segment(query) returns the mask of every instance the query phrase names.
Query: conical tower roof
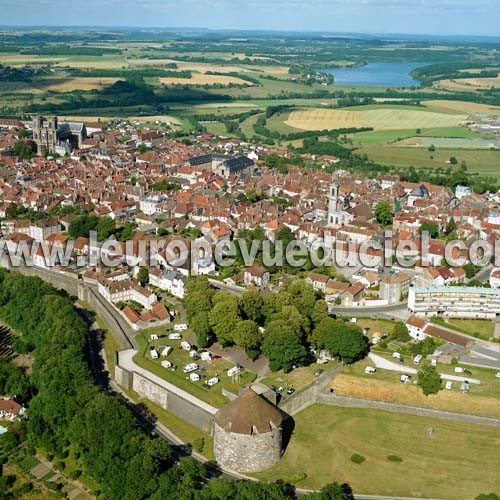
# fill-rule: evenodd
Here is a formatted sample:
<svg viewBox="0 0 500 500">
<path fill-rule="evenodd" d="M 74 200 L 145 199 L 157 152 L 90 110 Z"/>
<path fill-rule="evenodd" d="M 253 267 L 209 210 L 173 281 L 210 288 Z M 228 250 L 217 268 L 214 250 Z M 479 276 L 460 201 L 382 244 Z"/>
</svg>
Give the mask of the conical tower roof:
<svg viewBox="0 0 500 500">
<path fill-rule="evenodd" d="M 282 416 L 279 410 L 273 405 L 265 399 L 257 394 L 253 389 L 248 388 L 243 391 L 241 395 L 217 412 L 215 419 L 216 424 L 227 431 L 234 433 L 250 435 L 257 433 L 261 434 L 269 432 L 281 426 L 282 420 Z"/>
</svg>

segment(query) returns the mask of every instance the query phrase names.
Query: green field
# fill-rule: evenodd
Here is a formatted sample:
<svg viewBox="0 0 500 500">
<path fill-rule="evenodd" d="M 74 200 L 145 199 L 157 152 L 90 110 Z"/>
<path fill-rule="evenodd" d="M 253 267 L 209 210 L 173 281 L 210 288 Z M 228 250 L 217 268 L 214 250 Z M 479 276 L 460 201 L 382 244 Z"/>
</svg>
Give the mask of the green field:
<svg viewBox="0 0 500 500">
<path fill-rule="evenodd" d="M 473 139 L 483 137 L 462 125 L 457 127 L 426 128 L 420 129 L 420 135 L 416 137 L 416 129 L 412 128 L 403 130 L 390 130 L 363 132 L 348 136 L 353 140 L 355 144 L 367 145 L 374 144 L 383 144 L 396 142 L 406 138 L 419 137 L 455 138 L 469 138 Z"/>
<path fill-rule="evenodd" d="M 394 143 L 394 146 L 405 147 L 412 147 L 428 149 L 429 147 L 433 146 L 438 149 L 459 149 L 457 150 L 467 149 L 471 150 L 476 149 L 486 150 L 493 149 L 500 149 L 500 141 L 494 139 L 480 138 L 455 138 L 415 136 Z"/>
<path fill-rule="evenodd" d="M 367 409 L 352 409 L 315 405 L 295 416 L 295 426 L 291 441 L 280 464 L 271 470 L 257 475 L 259 479 L 272 481 L 300 472 L 306 473 L 306 478 L 297 485 L 303 488 L 318 488 L 332 481 L 349 483 L 357 493 L 380 495 L 471 500 L 481 493 L 499 491 L 498 474 L 498 463 L 500 459 L 500 435 L 496 428 Z M 350 458 L 353 453 L 361 454 L 366 460 L 361 464 L 353 463 Z M 390 455 L 399 456 L 403 462 L 388 461 Z M 434 433 L 430 437 L 426 431 L 432 427 Z"/>
<path fill-rule="evenodd" d="M 216 135 L 227 135 L 226 127 L 225 127 L 224 123 L 220 122 L 201 122 L 208 132 L 209 132 Z"/>
<path fill-rule="evenodd" d="M 307 130 L 317 130 L 356 127 L 372 127 L 376 130 L 398 130 L 414 128 L 426 128 L 453 127 L 459 125 L 468 117 L 464 114 L 454 114 L 433 112 L 424 108 L 405 106 L 372 105 L 364 107 L 360 106 L 340 109 L 301 109 L 295 110 L 290 113 L 286 122 L 291 127 Z"/>
<path fill-rule="evenodd" d="M 255 133 L 253 127 L 256 123 L 258 119 L 263 114 L 257 114 L 251 116 L 245 120 L 240 124 L 240 128 L 244 135 L 248 138 L 254 137 Z"/>
<path fill-rule="evenodd" d="M 379 163 L 400 167 L 406 167 L 410 166 L 432 168 L 446 168 L 450 166 L 447 162 L 451 156 L 455 156 L 459 164 L 463 161 L 465 161 L 470 172 L 493 176 L 500 178 L 500 171 L 498 167 L 500 163 L 500 151 L 480 150 L 461 150 L 457 151 L 443 150 L 438 150 L 431 152 L 422 148 L 409 148 L 373 144 L 366 145 L 356 151 L 359 154 L 366 154 L 372 160 Z"/>
</svg>

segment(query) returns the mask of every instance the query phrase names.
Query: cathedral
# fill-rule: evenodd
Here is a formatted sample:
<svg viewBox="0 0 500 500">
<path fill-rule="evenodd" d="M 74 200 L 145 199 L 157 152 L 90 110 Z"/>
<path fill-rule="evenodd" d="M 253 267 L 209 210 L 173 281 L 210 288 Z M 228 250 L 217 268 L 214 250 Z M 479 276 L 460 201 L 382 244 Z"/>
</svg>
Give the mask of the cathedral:
<svg viewBox="0 0 500 500">
<path fill-rule="evenodd" d="M 37 146 L 37 155 L 52 154 L 58 154 L 62 156 L 71 153 L 72 150 L 81 148 L 82 143 L 87 137 L 87 131 L 84 123 L 74 122 L 58 122 L 57 117 L 51 117 L 47 119 L 36 115 L 33 119 L 33 139 Z"/>
</svg>

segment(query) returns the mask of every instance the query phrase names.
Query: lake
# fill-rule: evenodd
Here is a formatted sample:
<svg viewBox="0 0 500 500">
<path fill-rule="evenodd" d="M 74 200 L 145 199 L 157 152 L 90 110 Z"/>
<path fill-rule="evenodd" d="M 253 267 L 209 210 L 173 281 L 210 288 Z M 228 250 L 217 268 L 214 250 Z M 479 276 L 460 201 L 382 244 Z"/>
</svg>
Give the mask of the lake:
<svg viewBox="0 0 500 500">
<path fill-rule="evenodd" d="M 384 86 L 391 87 L 414 86 L 420 86 L 419 82 L 411 77 L 409 73 L 416 68 L 427 65 L 429 63 L 416 63 L 412 62 L 398 63 L 382 63 L 370 63 L 364 66 L 345 68 L 330 68 L 320 69 L 321 72 L 334 75 L 335 80 L 334 85 L 351 86 Z"/>
</svg>

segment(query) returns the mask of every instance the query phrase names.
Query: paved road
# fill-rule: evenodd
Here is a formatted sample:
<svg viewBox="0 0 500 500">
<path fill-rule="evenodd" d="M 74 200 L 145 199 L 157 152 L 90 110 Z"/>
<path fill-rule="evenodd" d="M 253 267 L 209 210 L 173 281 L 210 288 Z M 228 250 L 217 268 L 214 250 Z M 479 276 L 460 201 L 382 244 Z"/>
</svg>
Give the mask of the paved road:
<svg viewBox="0 0 500 500">
<path fill-rule="evenodd" d="M 488 282 L 490 274 L 493 268 L 491 264 L 481 269 L 473 278 L 466 280 L 466 284 L 473 280 L 478 280 L 484 282 Z"/>
<path fill-rule="evenodd" d="M 390 361 L 383 357 L 374 353 L 370 352 L 368 355 L 369 357 L 374 363 L 377 368 L 380 368 L 393 371 L 397 371 L 402 373 L 413 374 L 417 374 L 417 369 L 409 367 L 402 364 Z"/>
<path fill-rule="evenodd" d="M 406 302 L 405 304 L 400 304 L 381 306 L 370 307 L 366 306 L 348 307 L 344 307 L 333 305 L 329 305 L 329 313 L 332 314 L 348 316 L 370 316 L 377 317 L 381 316 L 386 317 L 396 317 L 399 319 L 406 319 L 410 314 L 408 311 Z"/>
<path fill-rule="evenodd" d="M 413 374 L 413 375 L 417 373 L 417 369 L 410 367 L 388 360 L 385 358 L 376 354 L 370 352 L 368 356 L 374 363 L 377 368 L 400 372 L 402 373 Z M 477 379 L 462 376 L 458 376 L 445 374 L 440 374 L 442 379 L 463 382 L 467 380 L 469 383 L 476 384 L 481 384 L 481 381 Z"/>
</svg>

